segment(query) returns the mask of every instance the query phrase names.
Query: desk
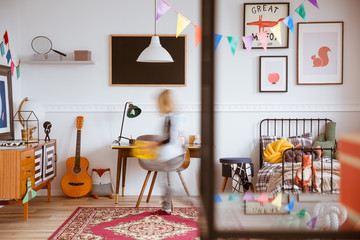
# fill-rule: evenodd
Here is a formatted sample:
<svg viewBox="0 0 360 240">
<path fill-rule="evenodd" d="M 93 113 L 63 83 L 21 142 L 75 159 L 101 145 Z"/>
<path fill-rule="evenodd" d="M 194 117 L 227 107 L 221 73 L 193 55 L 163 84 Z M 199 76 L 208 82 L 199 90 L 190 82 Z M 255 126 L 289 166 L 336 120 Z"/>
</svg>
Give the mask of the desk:
<svg viewBox="0 0 360 240">
<path fill-rule="evenodd" d="M 128 157 L 132 157 L 131 153 L 131 149 L 135 148 L 135 146 L 127 145 L 110 145 L 111 149 L 114 149 L 118 151 L 117 162 L 116 186 L 116 193 L 115 202 L 117 205 L 118 201 L 119 189 L 121 173 L 121 167 L 122 169 L 122 196 L 124 196 L 125 183 L 126 171 L 127 159 Z M 190 158 L 200 158 L 201 154 L 200 148 L 201 149 L 200 145 L 189 145 L 185 147 L 189 150 L 190 154 Z"/>
</svg>

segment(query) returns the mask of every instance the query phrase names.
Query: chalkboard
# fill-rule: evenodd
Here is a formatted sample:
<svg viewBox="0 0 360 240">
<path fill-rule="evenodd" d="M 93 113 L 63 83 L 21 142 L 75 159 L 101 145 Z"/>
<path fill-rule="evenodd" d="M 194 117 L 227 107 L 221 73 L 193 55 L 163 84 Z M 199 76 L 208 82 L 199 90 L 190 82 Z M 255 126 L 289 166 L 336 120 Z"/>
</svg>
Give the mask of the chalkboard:
<svg viewBox="0 0 360 240">
<path fill-rule="evenodd" d="M 127 85 L 136 86 L 186 86 L 186 35 L 181 35 L 177 38 L 173 35 L 159 35 L 161 44 L 170 54 L 175 62 L 171 63 L 144 63 L 136 62 L 137 58 L 145 48 L 149 46 L 152 35 L 110 35 L 110 86 L 117 86 Z"/>
</svg>

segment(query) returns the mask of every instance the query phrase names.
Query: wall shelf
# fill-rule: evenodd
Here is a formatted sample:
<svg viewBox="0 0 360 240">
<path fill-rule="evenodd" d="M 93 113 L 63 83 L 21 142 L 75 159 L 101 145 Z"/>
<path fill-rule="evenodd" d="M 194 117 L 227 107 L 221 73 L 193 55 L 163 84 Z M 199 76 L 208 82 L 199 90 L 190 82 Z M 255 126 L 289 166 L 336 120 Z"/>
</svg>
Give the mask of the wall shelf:
<svg viewBox="0 0 360 240">
<path fill-rule="evenodd" d="M 22 61 L 21 62 L 21 63 L 26 64 L 80 64 L 85 65 L 90 64 L 94 64 L 94 61 L 40 61 L 28 60 L 24 61 L 26 60 Z"/>
</svg>

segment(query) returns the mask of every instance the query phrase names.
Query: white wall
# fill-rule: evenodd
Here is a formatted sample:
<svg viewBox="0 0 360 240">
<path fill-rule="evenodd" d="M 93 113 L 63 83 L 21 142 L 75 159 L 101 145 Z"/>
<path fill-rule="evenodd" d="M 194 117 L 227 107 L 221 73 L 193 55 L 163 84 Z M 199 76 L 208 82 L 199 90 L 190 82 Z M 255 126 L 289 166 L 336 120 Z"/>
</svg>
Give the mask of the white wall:
<svg viewBox="0 0 360 240">
<path fill-rule="evenodd" d="M 116 170 L 116 151 L 110 149 L 109 145 L 118 136 L 121 123 L 122 108 L 126 101 L 132 101 L 143 108 L 143 112 L 138 118 L 125 120 L 124 135 L 135 137 L 142 134 L 158 132 L 161 124 L 161 118 L 156 110 L 156 96 L 162 88 L 152 87 L 109 87 L 109 34 L 153 34 L 153 0 L 108 0 L 104 1 L 84 0 L 73 1 L 37 0 L 30 1 L 16 0 L 5 4 L 13 14 L 0 15 L 1 25 L 5 24 L 14 29 L 11 36 L 16 45 L 17 55 L 22 58 L 31 57 L 33 53 L 30 44 L 32 39 L 38 35 L 44 35 L 52 39 L 55 49 L 71 54 L 75 50 L 82 49 L 91 50 L 95 65 L 42 65 L 22 64 L 21 84 L 14 90 L 22 93 L 15 98 L 17 105 L 25 96 L 38 101 L 46 107 L 45 119 L 54 123 L 50 137 L 57 139 L 58 155 L 58 176 L 52 185 L 53 194 L 61 194 L 59 183 L 65 172 L 65 160 L 75 154 L 75 117 L 82 114 L 85 118 L 82 134 L 81 155 L 89 159 L 91 168 L 111 168 L 114 181 Z M 216 158 L 228 156 L 251 156 L 258 167 L 258 123 L 262 118 L 273 117 L 328 117 L 337 122 L 337 134 L 350 131 L 360 131 L 360 98 L 357 92 L 360 88 L 358 78 L 360 71 L 358 67 L 359 57 L 358 39 L 360 38 L 356 25 L 360 19 L 358 12 L 360 4 L 357 0 L 340 1 L 332 0 L 318 0 L 320 9 L 305 4 L 309 21 L 345 21 L 344 68 L 344 84 L 339 86 L 296 86 L 296 35 L 289 34 L 289 49 L 274 50 L 270 48 L 266 54 L 263 50 L 253 50 L 251 56 L 239 46 L 236 55 L 232 56 L 226 39 L 222 40 L 216 52 Z M 187 87 L 173 87 L 177 102 L 187 119 L 187 134 L 197 134 L 200 130 L 200 68 L 201 46 L 195 49 L 193 25 L 189 25 L 183 33 L 187 35 Z M 258 93 L 258 59 L 259 55 L 289 55 L 289 89 L 287 93 Z M 218 1 L 216 33 L 241 37 L 243 20 L 243 1 L 237 0 Z M 146 173 L 138 165 L 136 161 L 130 160 L 128 164 L 126 195 L 138 195 Z M 200 1 L 185 0 L 179 1 L 167 0 L 171 6 L 194 23 L 201 26 Z M 177 15 L 171 10 L 157 22 L 157 34 L 176 34 Z M 198 179 L 199 161 L 195 159 L 184 173 L 191 194 L 198 194 Z M 216 189 L 220 189 L 221 179 L 221 165 L 217 164 L 217 184 Z M 303 1 L 295 0 L 290 3 L 291 12 Z M 159 194 L 159 188 L 155 187 L 154 194 Z M 295 22 L 302 21 L 296 17 Z M 271 2 L 262 0 L 258 2 Z"/>
</svg>

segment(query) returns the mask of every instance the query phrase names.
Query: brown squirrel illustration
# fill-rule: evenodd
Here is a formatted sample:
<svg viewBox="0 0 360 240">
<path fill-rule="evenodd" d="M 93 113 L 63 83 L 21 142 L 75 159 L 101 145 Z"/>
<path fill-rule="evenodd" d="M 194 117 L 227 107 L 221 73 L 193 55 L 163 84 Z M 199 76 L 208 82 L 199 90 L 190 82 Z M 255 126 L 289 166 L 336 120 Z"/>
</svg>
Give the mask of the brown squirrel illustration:
<svg viewBox="0 0 360 240">
<path fill-rule="evenodd" d="M 319 57 L 317 58 L 316 59 L 316 55 L 311 56 L 311 58 L 313 61 L 313 67 L 323 67 L 327 65 L 328 65 L 329 61 L 328 54 L 329 51 L 331 51 L 328 47 L 324 46 L 320 48 L 318 52 Z"/>
</svg>

